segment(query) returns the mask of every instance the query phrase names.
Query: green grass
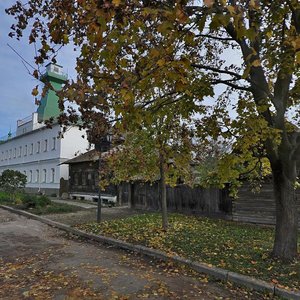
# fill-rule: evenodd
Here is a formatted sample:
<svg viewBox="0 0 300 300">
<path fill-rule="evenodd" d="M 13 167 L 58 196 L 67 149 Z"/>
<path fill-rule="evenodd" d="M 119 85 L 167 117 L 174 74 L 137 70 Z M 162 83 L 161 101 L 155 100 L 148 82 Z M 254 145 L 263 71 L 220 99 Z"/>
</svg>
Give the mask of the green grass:
<svg viewBox="0 0 300 300">
<path fill-rule="evenodd" d="M 296 289 L 300 289 L 300 260 L 287 264 L 278 260 L 272 259 L 269 255 L 272 249 L 274 230 L 273 228 L 269 228 L 243 224 L 221 220 L 214 220 L 202 217 L 187 216 L 178 214 L 169 214 L 169 228 L 167 232 L 163 231 L 161 227 L 161 218 L 159 213 L 154 214 L 145 214 L 122 219 L 104 222 L 100 224 L 96 223 L 90 223 L 77 226 L 81 229 L 94 233 L 112 237 L 137 244 L 141 244 L 152 248 L 161 250 L 167 253 L 181 256 L 195 261 L 199 261 L 216 266 L 265 280 L 269 282 L 276 283 L 280 286 Z"/>
<path fill-rule="evenodd" d="M 3 205 L 8 205 L 13 204 L 13 200 L 11 200 L 9 199 L 9 195 L 5 192 L 0 191 L 0 204 Z"/>
<path fill-rule="evenodd" d="M 75 212 L 80 210 L 83 208 L 80 208 L 80 207 L 67 204 L 51 202 L 51 204 L 44 207 L 38 207 L 27 209 L 25 210 L 34 214 L 40 215 L 53 214 L 66 213 Z"/>
<path fill-rule="evenodd" d="M 16 200 L 9 199 L 9 195 L 4 192 L 0 192 L 0 204 L 5 205 L 11 206 L 15 208 L 27 211 L 37 215 L 52 214 L 64 213 L 75 212 L 81 210 L 82 208 L 68 204 L 58 203 L 53 202 L 48 198 L 44 196 L 29 195 L 24 193 L 20 193 L 16 195 Z"/>
</svg>

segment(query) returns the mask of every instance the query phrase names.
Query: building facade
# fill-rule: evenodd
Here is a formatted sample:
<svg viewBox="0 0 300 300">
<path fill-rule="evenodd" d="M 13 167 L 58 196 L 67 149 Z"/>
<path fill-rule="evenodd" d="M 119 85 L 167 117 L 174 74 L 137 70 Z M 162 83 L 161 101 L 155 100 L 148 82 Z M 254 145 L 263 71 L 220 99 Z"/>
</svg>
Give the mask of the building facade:
<svg viewBox="0 0 300 300">
<path fill-rule="evenodd" d="M 7 169 L 18 170 L 27 176 L 27 182 L 26 189 L 31 192 L 38 192 L 58 195 L 60 191 L 60 185 L 61 179 L 68 180 L 69 176 L 68 167 L 62 163 L 81 153 L 86 152 L 90 147 L 86 137 L 85 131 L 79 130 L 78 126 L 70 126 L 62 135 L 62 129 L 59 124 L 54 123 L 50 129 L 46 127 L 44 121 L 50 118 L 56 118 L 60 112 L 58 105 L 58 97 L 54 91 L 50 90 L 41 100 L 37 112 L 35 112 L 29 117 L 17 121 L 17 128 L 15 134 L 10 134 L 0 140 L 0 173 Z M 49 82 L 56 91 L 60 90 L 66 78 L 62 71 L 61 66 L 49 64 L 42 79 Z"/>
</svg>

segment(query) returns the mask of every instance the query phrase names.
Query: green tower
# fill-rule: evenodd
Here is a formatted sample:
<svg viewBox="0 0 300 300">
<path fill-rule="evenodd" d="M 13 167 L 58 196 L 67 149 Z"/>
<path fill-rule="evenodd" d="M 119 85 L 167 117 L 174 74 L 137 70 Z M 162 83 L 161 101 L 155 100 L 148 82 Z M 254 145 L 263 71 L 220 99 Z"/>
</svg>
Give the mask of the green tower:
<svg viewBox="0 0 300 300">
<path fill-rule="evenodd" d="M 61 112 L 60 108 L 59 110 L 58 99 L 56 92 L 62 89 L 62 84 L 67 81 L 67 76 L 63 72 L 62 66 L 53 63 L 49 63 L 46 67 L 46 72 L 41 76 L 41 80 L 45 83 L 49 82 L 53 89 L 49 89 L 45 96 L 41 98 L 40 104 L 37 110 L 38 116 L 38 121 L 41 122 L 47 120 L 51 118 L 57 118 Z"/>
</svg>

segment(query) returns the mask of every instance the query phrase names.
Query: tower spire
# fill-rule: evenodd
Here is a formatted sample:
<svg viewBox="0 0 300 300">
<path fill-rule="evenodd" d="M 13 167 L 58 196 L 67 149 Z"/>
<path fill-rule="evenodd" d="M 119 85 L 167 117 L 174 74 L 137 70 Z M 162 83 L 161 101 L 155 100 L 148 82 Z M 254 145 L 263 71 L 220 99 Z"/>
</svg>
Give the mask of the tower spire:
<svg viewBox="0 0 300 300">
<path fill-rule="evenodd" d="M 45 96 L 42 97 L 39 106 L 37 110 L 38 116 L 38 121 L 40 122 L 48 120 L 51 118 L 57 118 L 61 112 L 58 101 L 59 99 L 56 93 L 62 89 L 62 85 L 66 82 L 67 76 L 63 72 L 62 66 L 53 63 L 49 63 L 46 67 L 46 71 L 41 77 L 41 79 L 45 84 L 50 83 L 51 87 L 47 92 Z"/>
</svg>

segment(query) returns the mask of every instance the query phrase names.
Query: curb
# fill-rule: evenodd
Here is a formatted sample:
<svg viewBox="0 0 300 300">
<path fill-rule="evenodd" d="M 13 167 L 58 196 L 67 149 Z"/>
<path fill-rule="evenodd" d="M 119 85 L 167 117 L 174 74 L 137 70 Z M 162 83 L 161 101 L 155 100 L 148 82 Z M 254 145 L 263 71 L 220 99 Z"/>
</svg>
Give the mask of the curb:
<svg viewBox="0 0 300 300">
<path fill-rule="evenodd" d="M 136 245 L 112 238 L 106 237 L 85 232 L 55 221 L 27 212 L 9 207 L 1 204 L 0 207 L 11 212 L 33 219 L 75 235 L 91 240 L 106 244 L 112 245 L 122 249 L 128 250 L 140 253 L 146 256 L 166 261 L 173 261 L 173 262 L 185 265 L 198 272 L 206 274 L 220 280 L 227 281 L 261 292 L 265 292 L 273 295 L 274 296 L 279 296 L 285 299 L 300 300 L 300 292 L 293 291 L 280 288 L 275 285 L 262 280 L 256 279 L 252 277 L 233 272 L 203 263 L 196 262 L 177 256 L 171 256 L 161 251 L 153 249 L 140 245 Z"/>
</svg>

